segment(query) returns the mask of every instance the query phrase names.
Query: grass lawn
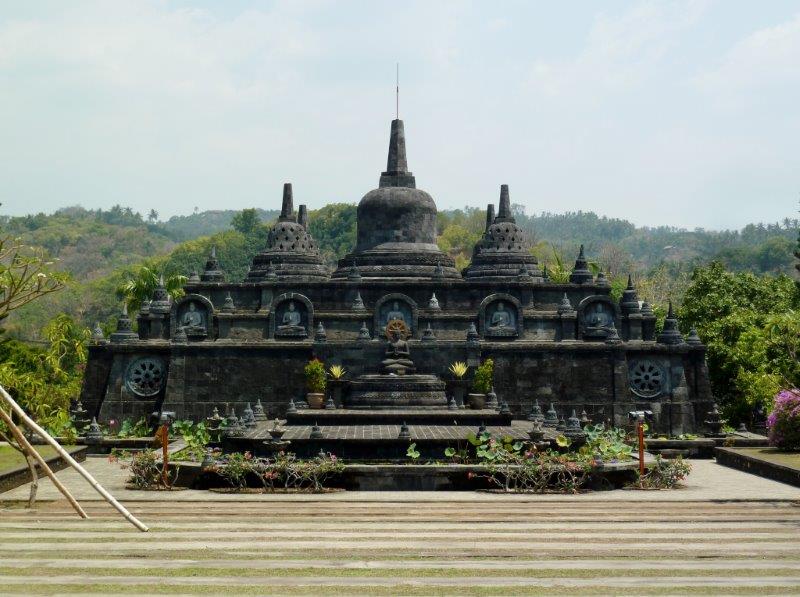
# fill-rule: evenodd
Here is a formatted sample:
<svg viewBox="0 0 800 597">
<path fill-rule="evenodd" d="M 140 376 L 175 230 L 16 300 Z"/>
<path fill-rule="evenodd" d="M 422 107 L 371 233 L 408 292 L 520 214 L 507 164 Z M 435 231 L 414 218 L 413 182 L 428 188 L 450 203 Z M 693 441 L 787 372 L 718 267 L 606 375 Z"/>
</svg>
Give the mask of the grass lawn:
<svg viewBox="0 0 800 597">
<path fill-rule="evenodd" d="M 747 448 L 738 450 L 742 453 L 753 458 L 757 458 L 771 463 L 800 470 L 800 452 L 787 452 L 778 450 L 774 448 Z"/>
<path fill-rule="evenodd" d="M 12 469 L 25 464 L 25 458 L 13 448 L 4 444 L 3 446 L 0 446 L 0 474 L 8 469 Z M 45 460 L 56 453 L 51 446 L 35 446 L 35 450 L 41 455 Z"/>
</svg>

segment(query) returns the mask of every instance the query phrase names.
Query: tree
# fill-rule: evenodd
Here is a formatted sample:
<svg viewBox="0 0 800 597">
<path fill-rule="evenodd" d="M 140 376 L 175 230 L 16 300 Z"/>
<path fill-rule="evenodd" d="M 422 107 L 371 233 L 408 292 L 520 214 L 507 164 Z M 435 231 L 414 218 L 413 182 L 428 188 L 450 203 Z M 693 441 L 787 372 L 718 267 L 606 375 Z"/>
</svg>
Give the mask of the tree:
<svg viewBox="0 0 800 597">
<path fill-rule="evenodd" d="M 729 272 L 717 261 L 708 266 L 695 269 L 678 315 L 684 332 L 694 326 L 708 348 L 707 359 L 712 390 L 729 418 L 735 422 L 748 420 L 753 409 L 759 406 L 770 407 L 772 398 L 779 388 L 797 386 L 800 382 L 800 363 L 797 358 L 800 350 L 800 290 L 786 275 L 772 276 Z"/>
<path fill-rule="evenodd" d="M 155 223 L 158 219 L 159 214 L 155 209 L 151 209 L 149 213 L 148 214 L 148 222 L 153 223 Z"/>
<path fill-rule="evenodd" d="M 64 286 L 66 275 L 51 271 L 52 261 L 47 261 L 42 250 L 22 244 L 19 239 L 8 237 L 0 237 L 0 322 L 4 319 L 13 311 L 45 295 L 61 290 Z"/>
<path fill-rule="evenodd" d="M 160 280 L 159 271 L 143 265 L 136 273 L 117 288 L 117 294 L 118 298 L 125 300 L 129 311 L 134 312 L 139 310 L 143 302 L 150 299 Z M 183 295 L 183 286 L 186 282 L 186 276 L 178 274 L 164 276 L 164 284 L 169 295 L 174 299 Z"/>
<path fill-rule="evenodd" d="M 237 213 L 231 220 L 231 226 L 237 231 L 243 234 L 248 235 L 252 234 L 260 227 L 260 221 L 256 208 L 248 208 Z"/>
</svg>

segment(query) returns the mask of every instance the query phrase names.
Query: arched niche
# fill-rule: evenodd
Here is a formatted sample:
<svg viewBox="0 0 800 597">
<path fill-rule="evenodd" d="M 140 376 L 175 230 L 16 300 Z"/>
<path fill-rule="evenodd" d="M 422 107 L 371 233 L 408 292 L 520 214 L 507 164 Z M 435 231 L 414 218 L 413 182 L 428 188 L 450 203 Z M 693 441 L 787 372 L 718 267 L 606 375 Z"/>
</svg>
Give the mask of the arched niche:
<svg viewBox="0 0 800 597">
<path fill-rule="evenodd" d="M 279 295 L 273 300 L 270 319 L 270 337 L 280 339 L 298 339 L 307 338 L 313 327 L 313 306 L 310 300 L 302 294 L 290 292 Z"/>
<path fill-rule="evenodd" d="M 212 302 L 205 296 L 198 294 L 187 294 L 174 302 L 170 314 L 170 334 L 173 338 L 179 328 L 183 328 L 189 338 L 203 339 L 212 335 L 212 320 L 214 309 Z"/>
<path fill-rule="evenodd" d="M 480 335 L 485 338 L 515 338 L 523 335 L 524 325 L 521 302 L 514 296 L 503 293 L 496 293 L 486 297 L 480 304 L 478 322 Z"/>
<path fill-rule="evenodd" d="M 415 301 L 406 295 L 399 293 L 390 293 L 380 298 L 376 303 L 374 311 L 374 332 L 376 339 L 379 335 L 385 338 L 385 329 L 386 325 L 390 319 L 401 319 L 409 329 L 409 337 L 414 337 L 418 328 L 418 307 Z"/>
<path fill-rule="evenodd" d="M 607 295 L 593 295 L 583 299 L 579 304 L 577 309 L 579 318 L 579 338 L 590 341 L 594 340 L 601 341 L 606 339 L 611 325 L 618 329 L 620 324 L 620 310 L 616 303 Z"/>
</svg>

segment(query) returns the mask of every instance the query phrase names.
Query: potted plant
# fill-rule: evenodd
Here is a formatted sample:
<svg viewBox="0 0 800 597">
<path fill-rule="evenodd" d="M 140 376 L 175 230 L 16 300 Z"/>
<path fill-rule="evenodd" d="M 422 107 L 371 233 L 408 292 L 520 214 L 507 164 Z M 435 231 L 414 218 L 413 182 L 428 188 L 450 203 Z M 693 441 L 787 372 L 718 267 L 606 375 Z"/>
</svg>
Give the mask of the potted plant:
<svg viewBox="0 0 800 597">
<path fill-rule="evenodd" d="M 466 362 L 457 361 L 450 364 L 448 371 L 452 374 L 452 378 L 448 383 L 452 395 L 455 402 L 459 409 L 465 409 L 464 399 L 468 382 L 465 378 L 468 368 Z"/>
<path fill-rule="evenodd" d="M 487 359 L 476 368 L 473 383 L 473 393 L 468 394 L 468 401 L 470 408 L 477 410 L 485 408 L 486 402 L 486 394 L 490 391 L 493 384 L 493 359 Z"/>
<path fill-rule="evenodd" d="M 325 368 L 323 364 L 320 360 L 315 358 L 308 362 L 304 368 L 304 370 L 308 392 L 306 397 L 309 407 L 313 409 L 322 409 L 324 404 L 325 392 L 327 381 Z"/>
<path fill-rule="evenodd" d="M 331 387 L 331 396 L 337 408 L 341 408 L 342 404 L 342 393 L 344 385 L 347 381 L 343 378 L 346 374 L 346 369 L 340 365 L 331 365 L 328 370 L 330 389 Z"/>
</svg>

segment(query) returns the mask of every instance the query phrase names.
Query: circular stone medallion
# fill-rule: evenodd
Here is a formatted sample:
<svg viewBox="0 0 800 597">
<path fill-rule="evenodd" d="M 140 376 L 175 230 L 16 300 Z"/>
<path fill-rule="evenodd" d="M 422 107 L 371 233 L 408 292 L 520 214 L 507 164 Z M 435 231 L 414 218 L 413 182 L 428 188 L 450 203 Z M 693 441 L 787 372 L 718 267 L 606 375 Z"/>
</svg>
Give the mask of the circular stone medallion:
<svg viewBox="0 0 800 597">
<path fill-rule="evenodd" d="M 635 361 L 629 371 L 629 385 L 632 392 L 639 397 L 648 398 L 652 398 L 657 396 L 663 392 L 665 383 L 665 374 L 662 368 L 657 364 L 649 360 Z"/>
<path fill-rule="evenodd" d="M 126 384 L 129 390 L 138 396 L 147 397 L 157 394 L 161 389 L 165 380 L 165 368 L 162 359 L 155 357 L 142 357 L 131 362 L 126 371 L 125 378 Z"/>
</svg>

